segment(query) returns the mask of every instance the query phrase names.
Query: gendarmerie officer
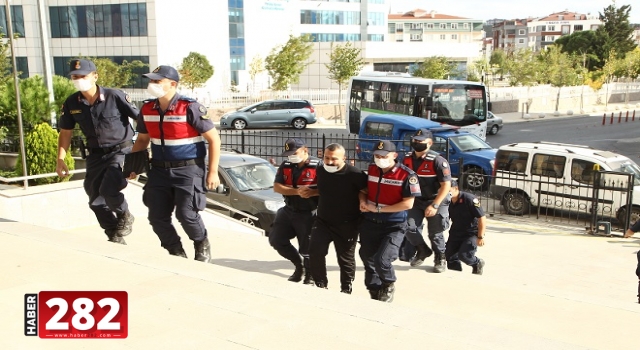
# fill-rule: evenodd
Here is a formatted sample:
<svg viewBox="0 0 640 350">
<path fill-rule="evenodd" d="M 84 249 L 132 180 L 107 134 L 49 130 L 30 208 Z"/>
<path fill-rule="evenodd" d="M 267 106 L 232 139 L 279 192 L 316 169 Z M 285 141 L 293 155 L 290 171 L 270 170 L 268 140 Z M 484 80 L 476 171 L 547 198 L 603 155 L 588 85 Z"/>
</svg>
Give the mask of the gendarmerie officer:
<svg viewBox="0 0 640 350">
<path fill-rule="evenodd" d="M 462 270 L 461 262 L 473 267 L 472 273 L 482 275 L 485 261 L 475 256 L 478 246 L 483 246 L 486 228 L 486 220 L 484 212 L 478 199 L 473 195 L 469 193 L 459 191 L 458 185 L 456 180 L 452 180 L 451 187 L 451 193 L 452 197 L 449 209 L 449 215 L 452 222 L 448 239 L 446 243 L 446 249 L 445 253 L 450 270 Z"/>
<path fill-rule="evenodd" d="M 172 214 L 175 209 L 175 215 L 185 232 L 194 243 L 195 260 L 209 262 L 211 258 L 208 232 L 199 213 L 206 208 L 206 189 L 214 189 L 220 184 L 218 169 L 220 153 L 220 136 L 208 116 L 206 108 L 193 99 L 177 94 L 176 90 L 179 82 L 179 75 L 175 68 L 163 65 L 142 76 L 149 78 L 148 92 L 156 98 L 145 102 L 141 109 L 137 125 L 138 137 L 132 151 L 140 151 L 146 149 L 150 143 L 152 156 L 148 179 L 144 189 L 143 201 L 148 208 L 148 219 L 162 246 L 172 255 L 187 257 L 178 234 L 172 222 Z M 204 163 L 207 156 L 208 164 Z"/>
<path fill-rule="evenodd" d="M 637 220 L 625 233 L 623 237 L 625 238 L 629 238 L 633 236 L 636 232 L 640 231 L 640 220 Z M 638 251 L 637 254 L 637 261 L 638 261 L 636 270 L 636 274 L 639 279 L 638 290 L 638 301 L 640 304 L 640 251 Z"/>
<path fill-rule="evenodd" d="M 311 194 L 317 194 L 319 200 L 316 220 L 312 228 L 309 251 L 312 275 L 316 285 L 321 288 L 327 288 L 328 282 L 326 260 L 330 243 L 333 242 L 337 257 L 340 273 L 341 293 L 352 294 L 352 282 L 355 277 L 356 266 L 355 259 L 355 251 L 361 214 L 359 207 L 359 194 L 367 185 L 367 174 L 356 167 L 346 163 L 345 149 L 341 144 L 333 143 L 324 148 L 323 163 L 317 167 L 317 190 L 309 190 Z"/>
<path fill-rule="evenodd" d="M 304 277 L 304 284 L 314 284 L 309 268 L 309 240 L 314 217 L 314 212 L 317 208 L 318 200 L 317 196 L 307 191 L 309 187 L 315 188 L 317 184 L 316 173 L 319 159 L 310 157 L 304 140 L 297 138 L 292 138 L 285 141 L 283 156 L 289 157 L 278 168 L 274 182 L 274 191 L 283 195 L 285 200 L 285 206 L 279 209 L 269 234 L 269 243 L 280 255 L 293 263 L 295 267 L 294 273 L 287 280 L 298 283 Z M 299 250 L 294 247 L 290 241 L 295 237 L 298 241 Z"/>
<path fill-rule="evenodd" d="M 69 176 L 69 171 L 63 160 L 70 145 L 74 129 L 77 123 L 85 138 L 89 153 L 86 159 L 86 173 L 84 181 L 84 188 L 89 198 L 89 206 L 111 242 L 126 244 L 122 237 L 131 233 L 134 219 L 128 209 L 128 204 L 121 190 L 128 185 L 121 172 L 125 153 L 130 153 L 133 144 L 132 140 L 134 133 L 128 118 L 135 119 L 139 112 L 131 102 L 130 97 L 121 91 L 96 85 L 98 78 L 97 70 L 94 62 L 84 59 L 75 59 L 70 62 L 70 75 L 73 83 L 78 91 L 67 98 L 63 105 L 61 117 L 58 124 L 60 129 L 56 171 L 60 177 Z"/>
<path fill-rule="evenodd" d="M 434 271 L 440 273 L 446 271 L 445 246 L 445 241 L 443 233 L 449 226 L 448 207 L 450 200 L 451 172 L 447 161 L 436 152 L 430 150 L 433 143 L 432 133 L 427 129 L 419 129 L 412 138 L 411 144 L 413 151 L 404 157 L 403 164 L 415 171 L 419 178 L 421 191 L 421 195 L 415 199 L 413 207 L 408 211 L 408 222 L 409 228 L 406 234 L 406 238 L 416 249 L 416 254 L 411 262 L 411 266 L 419 266 L 432 254 L 432 250 L 427 246 L 422 234 L 424 218 L 427 219 L 428 236 L 431 242 L 432 248 L 435 252 L 434 265 Z"/>
<path fill-rule="evenodd" d="M 360 193 L 360 209 L 363 213 L 364 219 L 359 227 L 361 247 L 359 253 L 365 268 L 365 284 L 370 293 L 372 299 L 388 302 L 392 302 L 395 289 L 396 276 L 392 263 L 398 258 L 399 249 L 407 229 L 407 210 L 413 206 L 414 198 L 421 194 L 417 175 L 410 169 L 395 160 L 397 156 L 395 145 L 389 140 L 378 141 L 374 149 L 374 163 L 368 166 L 368 179 L 367 188 Z"/>
</svg>

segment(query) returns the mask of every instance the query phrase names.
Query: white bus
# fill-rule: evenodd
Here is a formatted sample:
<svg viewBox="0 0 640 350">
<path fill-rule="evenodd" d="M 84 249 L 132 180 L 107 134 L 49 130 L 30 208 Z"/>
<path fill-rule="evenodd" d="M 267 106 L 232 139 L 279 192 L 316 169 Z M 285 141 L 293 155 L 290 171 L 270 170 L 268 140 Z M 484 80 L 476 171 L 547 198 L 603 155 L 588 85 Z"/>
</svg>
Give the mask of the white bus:
<svg viewBox="0 0 640 350">
<path fill-rule="evenodd" d="M 486 136 L 487 126 L 486 118 L 489 105 L 485 86 L 478 82 L 416 78 L 404 73 L 369 72 L 352 78 L 349 87 L 349 102 L 346 107 L 347 116 L 346 127 L 350 133 L 358 133 L 363 119 L 370 114 L 393 114 L 406 115 L 424 118 L 443 124 L 457 126 L 464 130 L 475 134 L 484 140 Z"/>
</svg>

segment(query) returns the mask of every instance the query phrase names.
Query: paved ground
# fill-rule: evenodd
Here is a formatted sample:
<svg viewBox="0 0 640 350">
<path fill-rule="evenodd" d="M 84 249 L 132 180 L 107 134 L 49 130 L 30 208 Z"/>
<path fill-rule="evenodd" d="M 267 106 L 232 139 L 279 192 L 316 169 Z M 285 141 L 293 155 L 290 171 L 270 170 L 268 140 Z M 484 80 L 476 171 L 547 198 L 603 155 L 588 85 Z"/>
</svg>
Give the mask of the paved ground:
<svg viewBox="0 0 640 350">
<path fill-rule="evenodd" d="M 212 265 L 169 256 L 160 247 L 143 214 L 139 188 L 129 187 L 127 194 L 137 218 L 127 246 L 108 243 L 96 225 L 57 230 L 55 217 L 47 225 L 35 226 L 9 221 L 0 222 L 0 256 L 3 277 L 0 282 L 0 349 L 148 348 L 291 349 L 386 349 L 435 347 L 443 349 L 637 349 L 636 331 L 640 316 L 636 295 L 635 256 L 640 240 L 588 236 L 573 228 L 546 225 L 540 221 L 490 219 L 485 247 L 478 252 L 487 262 L 484 276 L 471 275 L 469 267 L 463 272 L 430 273 L 431 263 L 419 268 L 411 268 L 405 262 L 395 262 L 398 277 L 396 299 L 391 305 L 370 300 L 362 282 L 363 271 L 359 260 L 354 295 L 339 294 L 338 269 L 332 252 L 328 258 L 330 287 L 326 290 L 285 281 L 292 269 L 268 245 L 265 237 L 236 233 L 209 225 L 214 259 Z M 24 294 L 46 290 L 125 290 L 129 296 L 129 338 L 122 340 L 47 340 L 23 336 Z M 194 252 L 185 238 L 187 254 L 192 258 Z"/>
</svg>

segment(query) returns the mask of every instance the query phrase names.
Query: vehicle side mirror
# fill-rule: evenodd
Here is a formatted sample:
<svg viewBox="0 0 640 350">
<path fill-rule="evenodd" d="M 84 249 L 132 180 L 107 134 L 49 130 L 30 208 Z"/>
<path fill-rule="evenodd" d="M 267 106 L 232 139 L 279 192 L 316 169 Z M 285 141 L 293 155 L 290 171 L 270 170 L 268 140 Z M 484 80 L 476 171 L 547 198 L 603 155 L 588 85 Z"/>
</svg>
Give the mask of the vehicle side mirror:
<svg viewBox="0 0 640 350">
<path fill-rule="evenodd" d="M 221 194 L 225 194 L 229 192 L 229 188 L 226 186 L 222 184 L 219 184 L 215 190 L 215 192 Z"/>
<path fill-rule="evenodd" d="M 449 154 L 451 155 L 456 154 L 456 150 L 452 148 L 449 149 Z"/>
<path fill-rule="evenodd" d="M 258 110 L 257 109 L 257 107 L 256 109 L 255 107 L 251 109 L 250 112 L 253 113 Z"/>
</svg>

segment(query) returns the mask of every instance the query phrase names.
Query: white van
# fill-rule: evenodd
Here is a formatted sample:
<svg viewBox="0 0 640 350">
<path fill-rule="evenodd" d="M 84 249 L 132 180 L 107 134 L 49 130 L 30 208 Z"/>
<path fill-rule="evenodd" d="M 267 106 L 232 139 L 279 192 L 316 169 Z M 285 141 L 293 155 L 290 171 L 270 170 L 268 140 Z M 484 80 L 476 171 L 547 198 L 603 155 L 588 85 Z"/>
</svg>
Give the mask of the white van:
<svg viewBox="0 0 640 350">
<path fill-rule="evenodd" d="M 599 150 L 586 146 L 546 142 L 535 142 L 531 143 L 517 143 L 501 146 L 496 155 L 494 174 L 490 191 L 493 198 L 499 199 L 507 213 L 517 215 L 527 214 L 532 206 L 560 209 L 589 214 L 595 206 L 598 215 L 614 217 L 622 222 L 626 221 L 626 211 L 630 193 L 632 193 L 631 224 L 640 218 L 640 167 L 627 157 L 612 152 Z M 594 193 L 594 180 L 596 176 L 600 178 L 598 193 Z M 594 205 L 594 198 L 597 198 L 597 205 Z M 605 173 L 595 174 L 600 171 L 608 171 Z"/>
</svg>

